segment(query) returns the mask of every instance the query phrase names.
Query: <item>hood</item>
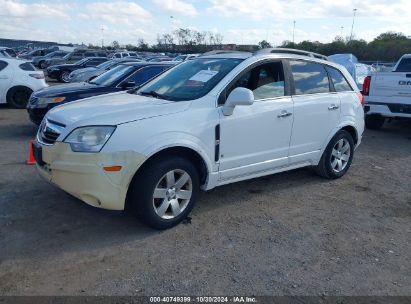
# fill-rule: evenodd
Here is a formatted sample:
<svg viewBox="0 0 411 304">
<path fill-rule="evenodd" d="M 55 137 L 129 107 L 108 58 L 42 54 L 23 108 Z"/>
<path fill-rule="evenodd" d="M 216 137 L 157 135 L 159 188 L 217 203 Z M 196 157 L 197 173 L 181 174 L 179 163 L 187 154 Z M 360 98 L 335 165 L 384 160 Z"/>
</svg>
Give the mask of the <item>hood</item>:
<svg viewBox="0 0 411 304">
<path fill-rule="evenodd" d="M 37 91 L 33 94 L 33 96 L 38 97 L 50 97 L 63 96 L 74 93 L 78 94 L 82 91 L 87 91 L 100 88 L 100 86 L 93 84 L 92 84 L 84 82 L 80 83 L 73 83 L 63 84 L 55 86 L 51 86 Z"/>
<path fill-rule="evenodd" d="M 47 117 L 48 119 L 70 126 L 70 129 L 80 126 L 93 125 L 116 125 L 133 121 L 145 119 L 159 116 L 168 115 L 184 111 L 190 106 L 191 101 L 179 102 L 170 101 L 132 94 L 125 92 L 108 94 L 81 100 L 61 105 L 48 112 Z"/>
</svg>

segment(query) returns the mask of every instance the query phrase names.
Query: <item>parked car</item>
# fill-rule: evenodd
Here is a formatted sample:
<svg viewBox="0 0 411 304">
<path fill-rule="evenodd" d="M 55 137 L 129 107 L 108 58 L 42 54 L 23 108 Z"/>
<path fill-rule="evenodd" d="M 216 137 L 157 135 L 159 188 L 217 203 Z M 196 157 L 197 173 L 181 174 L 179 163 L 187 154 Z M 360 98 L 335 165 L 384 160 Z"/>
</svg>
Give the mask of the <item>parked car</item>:
<svg viewBox="0 0 411 304">
<path fill-rule="evenodd" d="M 171 61 L 173 60 L 169 57 L 165 56 L 160 56 L 152 58 L 151 58 L 146 61 L 149 62 L 160 62 L 167 61 Z"/>
<path fill-rule="evenodd" d="M 123 63 L 130 62 L 140 62 L 141 60 L 131 57 L 127 57 L 119 59 L 115 59 L 104 62 L 99 65 L 95 67 L 89 67 L 76 70 L 70 73 L 69 78 L 69 82 L 78 82 L 89 81 L 111 69 Z"/>
<path fill-rule="evenodd" d="M 199 56 L 201 54 L 182 54 L 184 55 L 180 55 L 174 58 L 173 61 L 178 61 L 180 62 L 193 59 Z"/>
<path fill-rule="evenodd" d="M 68 52 L 62 51 L 56 51 L 52 52 L 47 54 L 48 55 L 40 56 L 36 56 L 32 58 L 32 61 L 35 66 L 41 68 L 41 69 L 45 69 L 46 67 L 46 60 L 54 58 L 62 58 L 68 54 Z"/>
<path fill-rule="evenodd" d="M 68 64 L 76 62 L 84 58 L 93 57 L 107 57 L 105 52 L 103 51 L 93 51 L 81 49 L 82 50 L 77 50 L 72 52 L 61 58 L 50 58 L 45 61 L 45 66 L 48 67 L 53 65 L 62 64 Z"/>
<path fill-rule="evenodd" d="M 42 71 L 37 71 L 33 65 L 30 62 L 13 58 L 0 58 L 0 103 L 7 103 L 13 107 L 18 108 L 25 108 L 32 92 L 39 90 L 39 89 L 47 87 L 47 85 L 44 79 L 44 75 Z"/>
<path fill-rule="evenodd" d="M 0 56 L 3 57 L 16 57 L 16 53 L 13 49 L 6 47 L 0 47 Z"/>
<path fill-rule="evenodd" d="M 122 52 L 116 52 L 110 55 L 109 57 L 112 58 L 119 58 L 117 59 L 121 58 L 130 57 L 140 58 L 136 52 L 133 52 L 126 51 Z"/>
<path fill-rule="evenodd" d="M 383 126 L 386 119 L 392 119 L 396 118 L 411 119 L 411 54 L 404 54 L 398 61 L 394 67 L 392 72 L 379 72 L 373 73 L 365 78 L 363 89 L 363 93 L 365 97 L 365 123 L 367 128 L 372 129 L 379 129 Z"/>
<path fill-rule="evenodd" d="M 23 59 L 30 60 L 34 57 L 39 56 L 44 56 L 51 52 L 51 50 L 45 49 L 36 49 L 31 51 L 30 51 L 24 54 L 18 55 L 18 58 Z"/>
<path fill-rule="evenodd" d="M 58 105 L 93 96 L 122 91 L 138 86 L 166 70 L 175 65 L 174 63 L 122 63 L 122 64 L 110 70 L 87 83 L 76 83 L 50 87 L 46 89 L 38 91 L 31 96 L 27 109 L 29 114 L 30 120 L 36 124 L 40 124 L 45 114 L 51 109 Z"/>
<path fill-rule="evenodd" d="M 314 166 L 319 174 L 327 178 L 341 178 L 350 167 L 356 147 L 360 144 L 364 127 L 363 99 L 349 73 L 339 65 L 310 56 L 297 55 L 290 53 L 273 53 L 270 49 L 253 53 L 229 53 L 206 56 L 184 62 L 143 85 L 139 89 L 90 98 L 57 107 L 48 113 L 40 126 L 34 149 L 39 172 L 48 180 L 92 206 L 117 210 L 129 209 L 135 211 L 146 224 L 159 229 L 172 227 L 188 216 L 196 200 L 199 189 L 208 190 L 220 185 L 306 166 Z"/>
<path fill-rule="evenodd" d="M 221 185 L 307 166 L 314 166 L 320 175 L 330 179 L 342 177 L 350 167 L 356 147 L 360 144 L 364 128 L 362 97 L 349 73 L 339 65 L 317 58 L 286 53 L 272 53 L 270 49 L 253 53 L 220 54 L 201 57 L 181 63 L 135 90 L 89 98 L 81 101 L 56 107 L 47 114 L 39 129 L 34 147 L 38 170 L 43 177 L 90 205 L 101 208 L 116 210 L 128 209 L 136 212 L 145 223 L 157 229 L 170 228 L 186 218 L 192 209 L 200 189 L 208 190 Z"/>
<path fill-rule="evenodd" d="M 56 65 L 46 68 L 46 74 L 48 78 L 59 80 L 57 81 L 68 83 L 69 81 L 69 76 L 71 72 L 78 69 L 88 67 L 94 67 L 102 63 L 107 61 L 109 59 L 102 57 L 88 57 L 90 58 L 85 58 L 78 61 L 72 64 L 68 64 Z"/>
</svg>

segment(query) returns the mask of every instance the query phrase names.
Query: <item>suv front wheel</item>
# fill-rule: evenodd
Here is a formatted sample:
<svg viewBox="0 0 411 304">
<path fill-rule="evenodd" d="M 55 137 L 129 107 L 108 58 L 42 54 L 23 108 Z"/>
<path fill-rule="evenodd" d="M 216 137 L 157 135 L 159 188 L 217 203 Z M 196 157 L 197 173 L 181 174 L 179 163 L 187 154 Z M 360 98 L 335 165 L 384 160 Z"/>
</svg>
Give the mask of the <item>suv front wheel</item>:
<svg viewBox="0 0 411 304">
<path fill-rule="evenodd" d="M 316 167 L 316 172 L 321 176 L 330 179 L 334 179 L 342 177 L 348 170 L 352 162 L 353 157 L 354 153 L 354 142 L 352 137 L 350 133 L 341 129 L 331 140 L 327 146 L 323 154 L 319 163 Z"/>
<path fill-rule="evenodd" d="M 138 174 L 130 185 L 129 202 L 132 211 L 136 213 L 144 223 L 153 228 L 158 229 L 165 229 L 170 228 L 176 225 L 186 218 L 191 211 L 196 200 L 199 189 L 199 178 L 197 170 L 191 162 L 177 156 L 173 156 L 166 159 L 157 159 L 146 166 Z"/>
</svg>

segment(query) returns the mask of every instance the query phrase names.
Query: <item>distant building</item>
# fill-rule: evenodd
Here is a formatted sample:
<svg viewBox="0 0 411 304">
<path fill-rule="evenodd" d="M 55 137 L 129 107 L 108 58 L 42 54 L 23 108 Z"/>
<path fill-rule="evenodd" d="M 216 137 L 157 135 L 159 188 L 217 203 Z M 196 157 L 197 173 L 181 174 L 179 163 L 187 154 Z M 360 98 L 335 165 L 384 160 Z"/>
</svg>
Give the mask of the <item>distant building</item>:
<svg viewBox="0 0 411 304">
<path fill-rule="evenodd" d="M 30 40 L 26 40 L 8 39 L 0 38 L 0 46 L 5 47 L 16 48 L 20 48 L 29 46 L 32 48 L 48 48 L 52 46 L 58 46 L 56 45 L 67 46 L 74 46 L 71 44 L 59 44 L 56 42 L 42 41 Z"/>
</svg>

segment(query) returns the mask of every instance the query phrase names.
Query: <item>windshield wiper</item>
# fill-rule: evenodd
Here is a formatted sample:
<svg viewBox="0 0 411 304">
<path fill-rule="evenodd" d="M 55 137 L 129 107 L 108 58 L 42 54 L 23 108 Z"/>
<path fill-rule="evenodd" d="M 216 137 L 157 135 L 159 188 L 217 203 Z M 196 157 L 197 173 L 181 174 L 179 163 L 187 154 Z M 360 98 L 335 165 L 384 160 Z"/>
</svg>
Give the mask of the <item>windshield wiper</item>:
<svg viewBox="0 0 411 304">
<path fill-rule="evenodd" d="M 145 96 L 151 96 L 155 98 L 163 99 L 167 100 L 168 99 L 167 96 L 160 94 L 154 91 L 144 92 L 145 91 L 140 91 L 139 94 Z"/>
</svg>

